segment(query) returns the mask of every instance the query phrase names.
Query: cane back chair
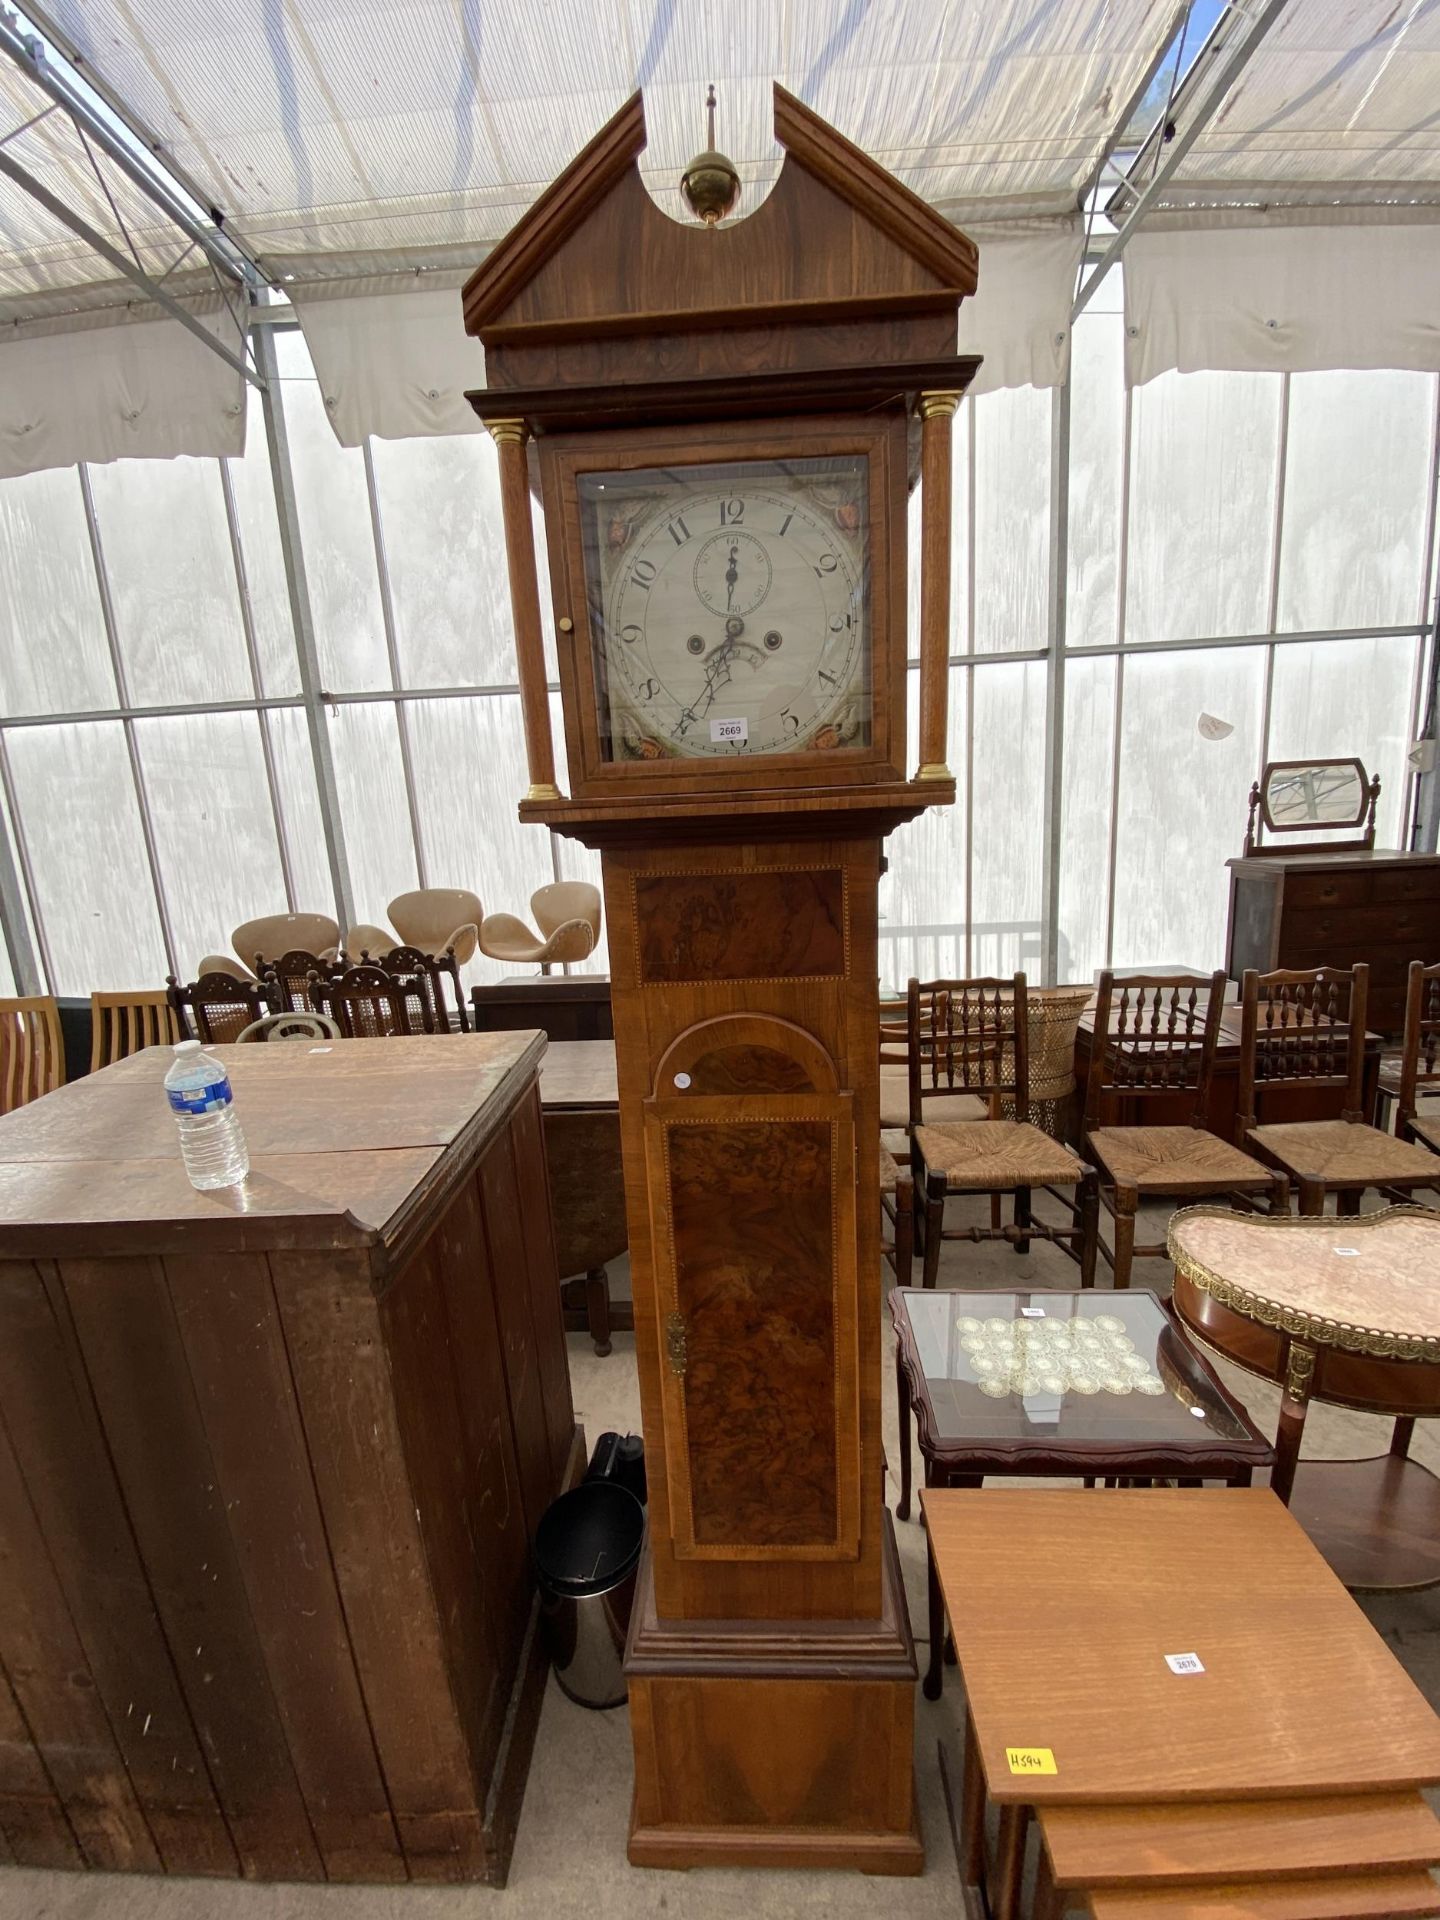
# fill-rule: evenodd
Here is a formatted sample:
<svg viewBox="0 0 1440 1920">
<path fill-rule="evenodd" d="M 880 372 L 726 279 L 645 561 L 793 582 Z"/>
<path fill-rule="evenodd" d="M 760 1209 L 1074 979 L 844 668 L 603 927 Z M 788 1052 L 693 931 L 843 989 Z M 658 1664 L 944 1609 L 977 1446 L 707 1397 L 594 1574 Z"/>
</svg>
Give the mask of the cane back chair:
<svg viewBox="0 0 1440 1920">
<path fill-rule="evenodd" d="M 311 1011 L 310 982 L 312 975 L 327 980 L 338 978 L 345 970 L 343 963 L 305 949 L 289 949 L 274 960 L 258 954 L 255 958 L 256 972 L 276 1011 L 304 1013 Z"/>
<path fill-rule="evenodd" d="M 254 979 L 243 980 L 227 972 L 204 972 L 191 985 L 183 985 L 172 975 L 168 982 L 168 1000 L 183 1030 L 188 1023 L 204 1046 L 237 1043 L 244 1029 L 269 1011 L 270 1003 L 266 989 Z"/>
<path fill-rule="evenodd" d="M 417 1032 L 446 1032 L 457 1026 L 460 1031 L 469 1031 L 470 1026 L 455 948 L 447 948 L 443 955 L 430 954 L 412 946 L 392 946 L 385 952 L 362 951 L 351 963 L 378 967 L 404 985 L 412 1029 Z M 453 1015 L 448 1003 L 445 988 L 448 980 L 455 1004 Z"/>
<path fill-rule="evenodd" d="M 411 1022 L 410 983 L 380 967 L 362 964 L 350 968 L 336 978 L 324 978 L 313 972 L 309 981 L 312 1011 L 334 1020 L 344 1038 L 393 1037 L 434 1030 Z"/>
<path fill-rule="evenodd" d="M 1094 1036 L 1085 1091 L 1081 1149 L 1097 1171 L 1102 1206 L 1114 1222 L 1112 1246 L 1100 1236 L 1097 1250 L 1111 1268 L 1116 1289 L 1128 1288 L 1134 1258 L 1169 1258 L 1165 1243 L 1136 1245 L 1136 1216 L 1142 1200 L 1224 1198 L 1250 1211 L 1262 1195 L 1272 1213 L 1289 1211 L 1288 1177 L 1212 1133 L 1205 1122 L 1227 977 L 1217 970 L 1207 983 L 1186 975 L 1131 975 L 1118 980 L 1110 969 L 1101 974 L 1096 995 Z M 1143 1124 L 1127 1116 L 1164 1104 L 1173 1107 L 1177 1097 L 1191 1101 L 1189 1123 Z M 1118 1107 L 1123 1119 L 1115 1125 L 1098 1125 L 1103 1103 Z"/>
<path fill-rule="evenodd" d="M 1372 1186 L 1400 1196 L 1437 1183 L 1440 1160 L 1422 1147 L 1382 1131 L 1365 1121 L 1363 1083 L 1368 966 L 1362 962 L 1351 967 L 1245 972 L 1243 978 L 1237 1145 L 1289 1176 L 1298 1188 L 1298 1211 L 1303 1215 L 1322 1214 L 1327 1193 L 1335 1193 L 1337 1213 L 1356 1214 L 1364 1191 Z M 1340 1118 L 1259 1124 L 1257 1108 L 1267 1095 L 1328 1088 L 1341 1104 Z"/>
<path fill-rule="evenodd" d="M 1082 1286 L 1093 1285 L 1098 1203 L 1095 1173 L 1065 1145 L 1029 1123 L 1027 977 L 1019 972 L 1011 979 L 910 981 L 908 995 L 911 1163 L 922 1206 L 923 1286 L 935 1287 L 942 1239 L 1006 1240 L 1024 1254 L 1033 1236 L 1050 1241 L 1078 1261 Z M 924 1103 L 959 1093 L 977 1096 L 987 1104 L 987 1119 L 925 1123 Z M 962 1193 L 990 1197 L 990 1226 L 944 1227 L 945 1199 Z M 1071 1224 L 1059 1227 L 1035 1219 L 1031 1201 L 1036 1187 L 1046 1191 L 1068 1211 Z M 1000 1202 L 1005 1193 L 1013 1196 L 1013 1224 L 1002 1224 Z M 1003 1102 L 1013 1102 L 1014 1119 L 998 1118 Z"/>
</svg>

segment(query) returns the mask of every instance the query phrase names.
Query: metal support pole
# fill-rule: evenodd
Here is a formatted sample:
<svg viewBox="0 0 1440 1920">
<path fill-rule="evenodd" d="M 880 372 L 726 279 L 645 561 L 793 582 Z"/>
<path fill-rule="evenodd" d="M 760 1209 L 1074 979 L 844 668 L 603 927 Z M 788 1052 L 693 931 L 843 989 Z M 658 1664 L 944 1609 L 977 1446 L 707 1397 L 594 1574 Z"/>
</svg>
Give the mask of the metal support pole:
<svg viewBox="0 0 1440 1920">
<path fill-rule="evenodd" d="M 1429 651 L 1424 684 L 1416 704 L 1421 714 L 1416 738 L 1432 742 L 1432 748 L 1440 752 L 1440 571 L 1436 567 L 1436 553 L 1440 538 L 1440 415 L 1438 405 L 1432 438 L 1432 467 L 1421 590 L 1421 617 L 1429 621 Z M 1416 779 L 1409 841 L 1412 851 L 1436 852 L 1440 844 L 1440 767 L 1433 768 Z"/>
<path fill-rule="evenodd" d="M 1063 777 L 1071 423 L 1071 393 L 1068 380 L 1052 390 L 1049 505 L 1051 538 L 1048 587 L 1045 731 L 1045 801 L 1042 840 L 1042 978 L 1045 985 L 1057 984 L 1059 973 L 1059 922 L 1063 827 Z"/>
<path fill-rule="evenodd" d="M 392 687 L 398 696 L 402 686 L 391 582 L 371 442 L 368 435 L 363 445 L 363 460 L 376 559 L 380 604 Z M 419 887 L 430 886 L 419 808 L 407 704 L 397 698 L 395 708 L 398 742 Z"/>
<path fill-rule="evenodd" d="M 228 460 L 220 459 L 218 463 L 250 678 L 256 702 L 264 699 L 264 687 L 254 623 L 254 613 L 234 494 L 233 480 Z M 280 794 L 267 710 L 257 706 L 255 711 L 283 885 L 289 913 L 298 908 L 287 829 Z"/>
<path fill-rule="evenodd" d="M 0 820 L 0 931 L 3 935 L 17 993 L 28 996 L 37 995 L 44 991 L 40 969 L 26 918 L 20 876 L 11 850 L 9 834 Z"/>
<path fill-rule="evenodd" d="M 118 699 L 125 716 L 121 721 L 148 868 L 169 971 L 179 977 L 182 972 L 171 922 L 149 802 L 148 788 L 130 707 L 128 674 L 120 640 L 101 537 L 87 466 L 82 463 L 77 468 L 102 618 Z"/>
<path fill-rule="evenodd" d="M 264 328 L 254 335 L 254 347 L 264 382 L 263 407 L 275 504 L 296 646 L 302 695 L 309 734 L 336 914 L 344 932 L 354 920 L 354 900 L 343 834 L 333 756 L 320 678 L 312 608 L 308 591 L 295 490 L 273 331 Z"/>
</svg>

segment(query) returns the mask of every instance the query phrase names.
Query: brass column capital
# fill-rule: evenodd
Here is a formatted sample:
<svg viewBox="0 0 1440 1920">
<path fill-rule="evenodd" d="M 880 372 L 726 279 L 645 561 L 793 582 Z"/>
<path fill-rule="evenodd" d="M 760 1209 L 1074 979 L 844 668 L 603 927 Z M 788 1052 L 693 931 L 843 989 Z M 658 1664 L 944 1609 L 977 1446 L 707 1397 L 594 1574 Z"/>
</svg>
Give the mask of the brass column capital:
<svg viewBox="0 0 1440 1920">
<path fill-rule="evenodd" d="M 500 419 L 486 421 L 486 426 L 497 446 L 509 443 L 523 444 L 528 436 L 525 422 L 521 419 Z"/>
<path fill-rule="evenodd" d="M 920 400 L 920 411 L 923 419 L 954 416 L 962 396 L 959 392 L 947 391 L 937 391 L 922 394 Z"/>
</svg>

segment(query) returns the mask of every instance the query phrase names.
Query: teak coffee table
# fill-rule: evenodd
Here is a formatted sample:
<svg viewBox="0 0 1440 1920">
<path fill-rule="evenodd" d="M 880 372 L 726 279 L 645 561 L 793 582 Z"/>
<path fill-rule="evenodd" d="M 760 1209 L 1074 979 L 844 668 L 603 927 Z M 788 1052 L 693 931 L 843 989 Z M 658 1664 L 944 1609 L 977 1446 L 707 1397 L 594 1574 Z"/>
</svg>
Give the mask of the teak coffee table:
<svg viewBox="0 0 1440 1920">
<path fill-rule="evenodd" d="M 1282 1385 L 1282 1399 L 1272 1487 L 1290 1506 L 1347 1586 L 1363 1589 L 1419 1588 L 1440 1582 L 1440 1479 L 1407 1453 L 1416 1416 L 1440 1416 L 1440 1212 L 1399 1205 L 1376 1213 L 1341 1218 L 1240 1215 L 1215 1207 L 1188 1208 L 1173 1217 L 1167 1242 L 1176 1267 L 1173 1308 L 1189 1328 L 1236 1365 Z M 1396 1417 L 1390 1452 L 1371 1459 L 1298 1461 L 1310 1400 Z"/>
<path fill-rule="evenodd" d="M 987 1476 L 1218 1480 L 1241 1486 L 1273 1461 L 1272 1449 L 1152 1292 L 1096 1293 L 1052 1290 L 1009 1293 L 894 1289 L 889 1299 L 897 1340 L 901 1494 L 897 1517 L 910 1516 L 910 1422 L 913 1409 L 928 1486 L 979 1486 Z M 944 1610 L 932 1552 L 929 1563 L 930 1656 L 923 1691 L 934 1700 L 941 1692 Z"/>
<path fill-rule="evenodd" d="M 942 1588 L 948 1598 L 967 1700 L 961 1868 L 973 1914 L 988 1880 L 993 1920 L 1011 1920 L 1017 1910 L 1027 1816 L 1035 1808 L 1295 1799 L 1326 1795 L 1393 1795 L 1440 1782 L 1440 1721 L 1294 1519 L 1267 1489 L 1125 1489 L 1107 1492 L 927 1489 L 922 1497 Z M 1000 1809 L 999 1846 L 993 1872 L 986 1858 L 984 1811 L 992 1798 Z"/>
</svg>

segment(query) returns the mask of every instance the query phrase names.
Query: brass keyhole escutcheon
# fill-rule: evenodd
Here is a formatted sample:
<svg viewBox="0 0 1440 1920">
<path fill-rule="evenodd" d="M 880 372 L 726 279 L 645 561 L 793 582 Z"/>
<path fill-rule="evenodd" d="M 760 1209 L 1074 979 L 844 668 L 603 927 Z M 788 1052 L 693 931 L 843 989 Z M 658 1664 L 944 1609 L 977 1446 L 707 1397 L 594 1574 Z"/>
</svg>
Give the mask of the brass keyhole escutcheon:
<svg viewBox="0 0 1440 1920">
<path fill-rule="evenodd" d="M 672 1373 L 679 1377 L 685 1376 L 688 1363 L 688 1339 L 686 1322 L 683 1315 L 673 1311 L 666 1319 L 666 1345 L 668 1362 Z"/>
</svg>

